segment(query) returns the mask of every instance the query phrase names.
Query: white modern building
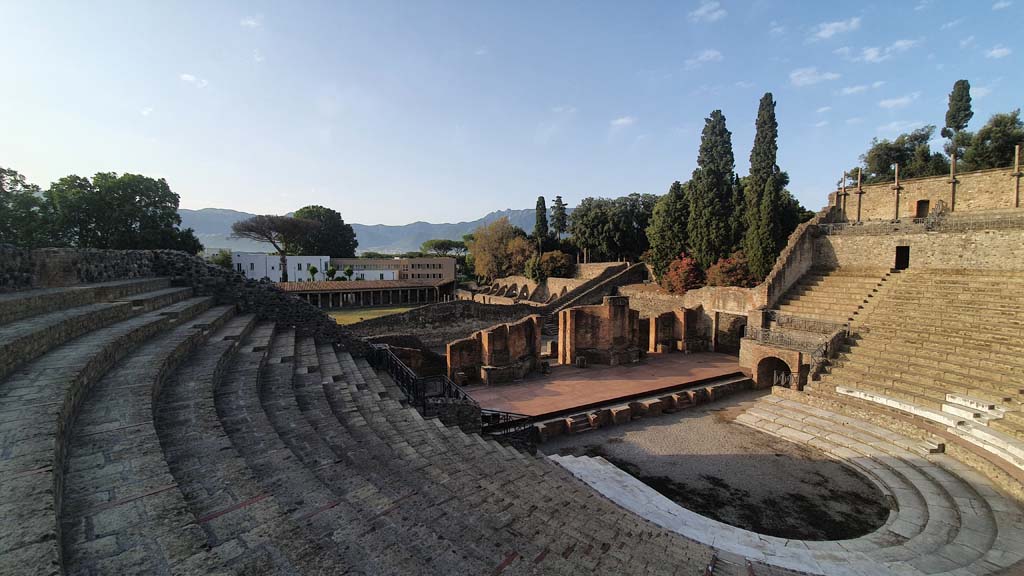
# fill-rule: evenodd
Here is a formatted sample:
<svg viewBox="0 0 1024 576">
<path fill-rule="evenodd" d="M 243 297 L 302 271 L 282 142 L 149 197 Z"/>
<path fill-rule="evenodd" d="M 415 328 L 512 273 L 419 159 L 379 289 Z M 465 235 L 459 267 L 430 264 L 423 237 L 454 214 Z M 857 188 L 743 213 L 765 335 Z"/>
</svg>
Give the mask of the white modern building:
<svg viewBox="0 0 1024 576">
<path fill-rule="evenodd" d="M 232 263 L 235 270 L 244 274 L 247 278 L 259 280 L 265 278 L 277 283 L 281 280 L 280 261 L 280 256 L 262 253 L 232 252 Z M 288 272 L 288 281 L 292 282 L 299 281 L 326 280 L 326 271 L 330 266 L 330 256 L 286 256 L 286 261 Z M 315 267 L 317 271 L 316 278 L 310 276 L 310 267 Z"/>
</svg>

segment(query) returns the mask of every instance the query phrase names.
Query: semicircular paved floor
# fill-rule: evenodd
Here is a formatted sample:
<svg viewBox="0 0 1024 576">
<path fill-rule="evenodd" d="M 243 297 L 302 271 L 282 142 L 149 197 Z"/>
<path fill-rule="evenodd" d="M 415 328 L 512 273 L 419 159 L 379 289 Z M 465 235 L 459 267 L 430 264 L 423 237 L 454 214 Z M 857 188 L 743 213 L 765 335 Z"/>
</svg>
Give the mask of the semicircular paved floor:
<svg viewBox="0 0 1024 576">
<path fill-rule="evenodd" d="M 887 574 L 992 574 L 1024 560 L 1024 515 L 1020 506 L 974 470 L 944 454 L 930 454 L 924 444 L 870 424 L 776 396 L 765 396 L 737 418 L 738 422 L 791 441 L 808 444 L 858 469 L 895 502 L 887 522 L 875 531 L 854 539 L 835 541 L 803 541 L 767 536 L 719 522 L 685 509 L 603 459 L 586 457 L 550 456 L 554 460 L 619 505 L 670 530 L 713 547 L 726 555 L 809 573 L 834 575 Z"/>
</svg>

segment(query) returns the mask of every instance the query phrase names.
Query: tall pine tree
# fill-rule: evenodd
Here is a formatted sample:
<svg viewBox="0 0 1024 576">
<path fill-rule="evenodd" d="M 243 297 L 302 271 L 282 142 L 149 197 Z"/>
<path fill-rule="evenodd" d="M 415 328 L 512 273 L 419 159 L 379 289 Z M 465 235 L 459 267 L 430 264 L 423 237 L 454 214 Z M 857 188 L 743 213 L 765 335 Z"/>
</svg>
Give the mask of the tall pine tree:
<svg viewBox="0 0 1024 576">
<path fill-rule="evenodd" d="M 560 195 L 553 200 L 550 213 L 550 228 L 555 237 L 559 238 L 568 231 L 568 218 L 566 209 L 566 205 L 563 201 Z"/>
<path fill-rule="evenodd" d="M 539 251 L 542 252 L 544 243 L 548 238 L 549 231 L 546 202 L 544 196 L 539 196 L 536 203 L 535 210 L 535 220 L 534 235 L 538 244 Z"/>
<path fill-rule="evenodd" d="M 962 79 L 955 82 L 952 91 L 949 95 L 948 107 L 945 119 L 945 125 L 940 134 L 949 140 L 944 149 L 950 157 L 962 158 L 969 139 L 969 134 L 965 132 L 967 126 L 973 115 L 970 92 L 970 85 L 968 80 Z"/>
<path fill-rule="evenodd" d="M 690 208 L 690 218 L 687 224 L 687 235 L 693 257 L 701 267 L 705 269 L 722 257 L 727 256 L 732 246 L 730 219 L 732 211 L 734 176 L 734 157 L 731 141 L 731 135 L 726 126 L 726 119 L 720 110 L 715 110 L 705 121 L 697 162 L 691 181 Z"/>
<path fill-rule="evenodd" d="M 755 138 L 750 157 L 750 171 L 744 191 L 745 197 L 747 228 L 744 245 L 751 271 L 758 280 L 764 279 L 770 271 L 783 241 L 785 232 L 780 224 L 783 208 L 783 188 L 788 180 L 776 164 L 778 147 L 778 126 L 775 114 L 776 103 L 771 93 L 765 93 L 760 102 L 756 123 Z"/>
</svg>

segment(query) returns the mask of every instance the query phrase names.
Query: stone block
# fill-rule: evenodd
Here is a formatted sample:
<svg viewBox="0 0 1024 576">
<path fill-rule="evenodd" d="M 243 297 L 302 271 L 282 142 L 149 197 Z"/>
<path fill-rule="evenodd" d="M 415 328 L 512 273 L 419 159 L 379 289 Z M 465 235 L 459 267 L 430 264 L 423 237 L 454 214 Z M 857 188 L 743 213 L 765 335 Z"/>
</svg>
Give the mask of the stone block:
<svg viewBox="0 0 1024 576">
<path fill-rule="evenodd" d="M 642 402 L 636 401 L 628 403 L 631 410 L 633 418 L 647 416 L 647 406 Z"/>
<path fill-rule="evenodd" d="M 608 409 L 604 409 L 593 412 L 591 415 L 591 425 L 595 428 L 597 428 L 610 425 L 612 423 L 611 416 L 611 411 Z"/>
<path fill-rule="evenodd" d="M 632 420 L 632 411 L 630 406 L 617 406 L 609 409 L 611 419 L 612 423 L 619 425 L 627 423 Z"/>
<path fill-rule="evenodd" d="M 658 398 L 661 403 L 663 412 L 671 413 L 676 411 L 677 407 L 676 406 L 677 398 L 675 394 L 671 394 Z"/>
</svg>

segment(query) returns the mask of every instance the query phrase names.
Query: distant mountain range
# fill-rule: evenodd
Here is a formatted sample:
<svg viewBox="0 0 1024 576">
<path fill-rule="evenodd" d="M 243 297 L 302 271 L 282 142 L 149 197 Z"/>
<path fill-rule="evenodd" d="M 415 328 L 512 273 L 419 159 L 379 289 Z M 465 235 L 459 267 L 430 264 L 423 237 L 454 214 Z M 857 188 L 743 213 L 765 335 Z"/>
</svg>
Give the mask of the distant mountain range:
<svg viewBox="0 0 1024 576">
<path fill-rule="evenodd" d="M 502 217 L 508 217 L 512 225 L 531 231 L 535 223 L 535 209 L 514 210 L 509 209 L 492 212 L 477 220 L 466 222 L 437 224 L 425 222 L 416 222 L 400 226 L 388 225 L 369 225 L 350 223 L 357 236 L 359 252 L 368 251 L 391 253 L 400 253 L 418 250 L 424 241 L 438 238 L 458 240 L 481 225 L 490 223 Z M 231 238 L 231 226 L 234 222 L 253 216 L 253 214 L 225 209 L 208 208 L 198 210 L 178 209 L 182 219 L 182 228 L 191 227 L 208 250 L 226 249 L 244 251 L 268 251 L 272 249 L 269 245 L 244 239 Z"/>
</svg>

